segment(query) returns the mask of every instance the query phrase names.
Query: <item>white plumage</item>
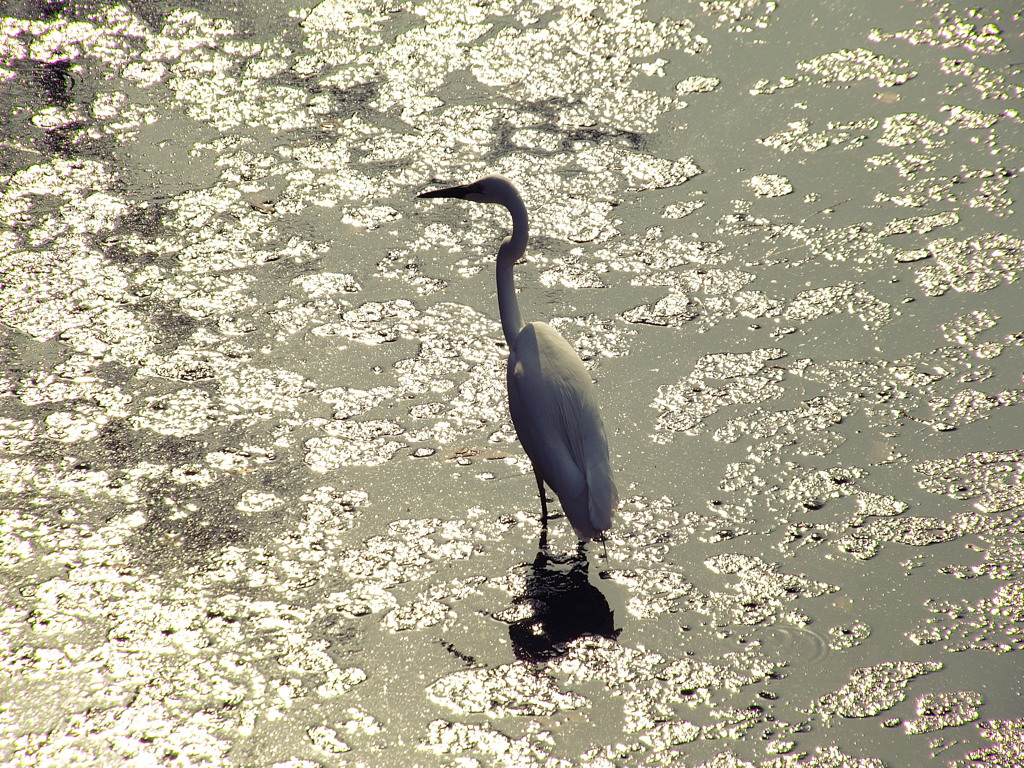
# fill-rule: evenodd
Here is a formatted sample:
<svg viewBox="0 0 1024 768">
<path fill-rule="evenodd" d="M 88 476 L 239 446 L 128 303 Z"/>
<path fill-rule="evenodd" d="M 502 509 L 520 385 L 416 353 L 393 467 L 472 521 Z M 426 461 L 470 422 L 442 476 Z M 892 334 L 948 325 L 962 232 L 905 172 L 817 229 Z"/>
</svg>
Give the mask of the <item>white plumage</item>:
<svg viewBox="0 0 1024 768">
<path fill-rule="evenodd" d="M 509 349 L 507 380 L 510 414 L 520 441 L 533 464 L 545 514 L 544 483 L 554 491 L 568 519 L 581 540 L 599 539 L 610 526 L 619 500 L 611 472 L 608 444 L 590 374 L 568 342 L 546 322 L 523 323 L 515 292 L 513 266 L 525 253 L 528 236 L 528 218 L 524 203 L 512 183 L 501 175 L 491 175 L 471 184 L 423 193 L 419 197 L 444 197 L 504 205 L 514 221 L 512 235 L 502 241 L 497 257 L 497 290 L 502 327 Z"/>
</svg>

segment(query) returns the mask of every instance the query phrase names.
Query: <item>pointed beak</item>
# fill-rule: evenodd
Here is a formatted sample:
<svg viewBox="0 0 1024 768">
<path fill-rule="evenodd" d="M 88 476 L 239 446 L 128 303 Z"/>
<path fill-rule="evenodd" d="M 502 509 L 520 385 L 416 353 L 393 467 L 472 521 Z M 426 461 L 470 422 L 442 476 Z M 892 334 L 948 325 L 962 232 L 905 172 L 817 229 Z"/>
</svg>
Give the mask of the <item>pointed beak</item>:
<svg viewBox="0 0 1024 768">
<path fill-rule="evenodd" d="M 448 188 L 424 192 L 416 196 L 419 198 L 454 198 L 465 199 L 469 193 L 477 190 L 476 184 L 468 184 Z"/>
</svg>

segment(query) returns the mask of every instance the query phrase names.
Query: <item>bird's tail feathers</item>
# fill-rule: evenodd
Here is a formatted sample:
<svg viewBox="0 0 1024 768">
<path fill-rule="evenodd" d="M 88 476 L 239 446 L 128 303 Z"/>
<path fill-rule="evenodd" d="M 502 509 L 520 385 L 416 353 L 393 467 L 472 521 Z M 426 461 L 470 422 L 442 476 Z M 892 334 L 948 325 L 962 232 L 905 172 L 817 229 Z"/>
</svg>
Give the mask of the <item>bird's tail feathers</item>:
<svg viewBox="0 0 1024 768">
<path fill-rule="evenodd" d="M 594 528 L 600 532 L 606 531 L 611 527 L 613 514 L 618 506 L 619 499 L 615 484 L 608 472 L 601 472 L 588 477 L 587 487 L 589 492 L 588 505 L 589 518 Z"/>
<path fill-rule="evenodd" d="M 618 496 L 616 488 L 609 473 L 593 473 L 594 477 L 588 477 L 587 483 L 578 495 L 570 496 L 566 493 L 559 494 L 559 500 L 565 514 L 580 539 L 586 541 L 597 539 L 611 527 L 613 514 L 618 505 Z"/>
</svg>

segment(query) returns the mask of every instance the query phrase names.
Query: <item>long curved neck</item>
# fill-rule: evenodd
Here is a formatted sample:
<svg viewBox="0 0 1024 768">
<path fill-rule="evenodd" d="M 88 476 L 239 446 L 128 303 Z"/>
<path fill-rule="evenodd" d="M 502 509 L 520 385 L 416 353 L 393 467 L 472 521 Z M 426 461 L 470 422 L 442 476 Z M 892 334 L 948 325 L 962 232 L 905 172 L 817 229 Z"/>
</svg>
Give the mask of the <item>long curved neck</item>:
<svg viewBox="0 0 1024 768">
<path fill-rule="evenodd" d="M 503 202 L 512 217 L 512 234 L 503 240 L 498 250 L 496 272 L 499 310 L 504 336 L 510 348 L 524 325 L 516 295 L 513 270 L 515 263 L 524 256 L 529 234 L 528 218 L 525 205 L 520 197 L 513 191 L 513 195 Z"/>
</svg>

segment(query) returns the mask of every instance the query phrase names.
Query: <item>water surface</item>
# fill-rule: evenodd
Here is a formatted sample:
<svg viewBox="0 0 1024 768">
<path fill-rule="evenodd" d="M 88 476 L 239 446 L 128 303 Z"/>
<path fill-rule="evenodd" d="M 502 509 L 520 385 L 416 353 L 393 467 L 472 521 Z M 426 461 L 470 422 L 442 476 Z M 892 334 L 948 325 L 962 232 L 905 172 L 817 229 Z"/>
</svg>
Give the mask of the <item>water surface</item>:
<svg viewBox="0 0 1024 768">
<path fill-rule="evenodd" d="M 440 766 L 1004 766 L 1021 762 L 1022 528 L 1020 136 L 1021 12 L 963 3 L 671 2 L 334 2 L 317 5 L 9 4 L 0 23 L 0 175 L 0 449 L 3 699 L 0 752 L 8 765 Z M 508 420 L 492 257 L 509 223 L 501 209 L 415 199 L 434 184 L 467 182 L 496 171 L 518 183 L 533 217 L 529 260 L 517 268 L 525 318 L 550 320 L 578 350 L 597 382 L 623 501 L 607 543 L 579 559 L 569 525 L 553 519 L 547 551 L 538 551 L 539 513 L 532 473 Z"/>
</svg>

